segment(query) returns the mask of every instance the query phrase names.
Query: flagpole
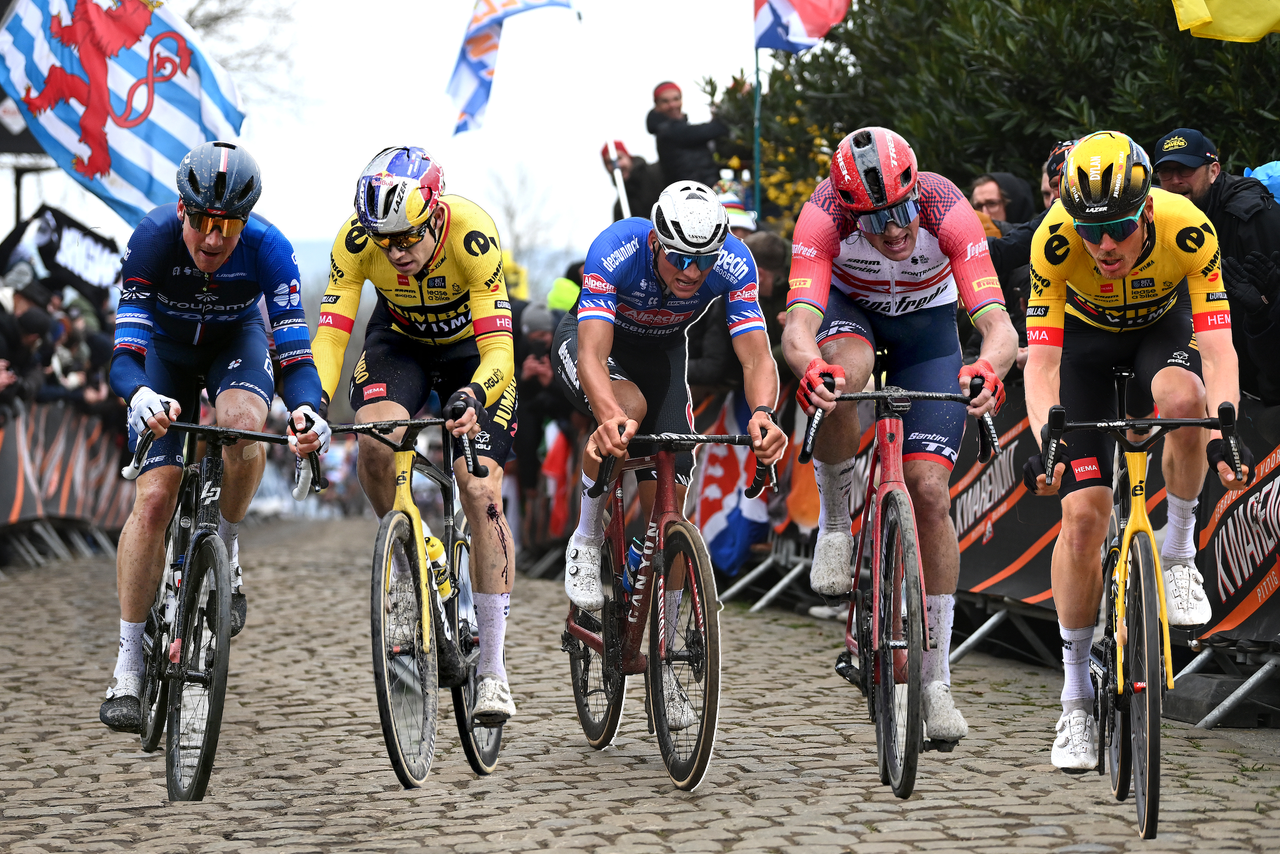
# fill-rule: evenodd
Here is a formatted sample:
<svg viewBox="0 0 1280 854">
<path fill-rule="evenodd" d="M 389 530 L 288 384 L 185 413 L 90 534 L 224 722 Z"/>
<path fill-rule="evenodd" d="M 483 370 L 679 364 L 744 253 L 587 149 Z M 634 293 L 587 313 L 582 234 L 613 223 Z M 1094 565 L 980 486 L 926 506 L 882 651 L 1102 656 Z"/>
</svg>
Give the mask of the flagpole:
<svg viewBox="0 0 1280 854">
<path fill-rule="evenodd" d="M 761 103 L 759 52 L 758 47 L 754 50 L 755 58 L 755 88 L 754 111 L 754 132 L 753 177 L 754 207 L 758 221 L 761 215 L 761 189 L 760 185 L 761 161 L 760 115 Z"/>
</svg>

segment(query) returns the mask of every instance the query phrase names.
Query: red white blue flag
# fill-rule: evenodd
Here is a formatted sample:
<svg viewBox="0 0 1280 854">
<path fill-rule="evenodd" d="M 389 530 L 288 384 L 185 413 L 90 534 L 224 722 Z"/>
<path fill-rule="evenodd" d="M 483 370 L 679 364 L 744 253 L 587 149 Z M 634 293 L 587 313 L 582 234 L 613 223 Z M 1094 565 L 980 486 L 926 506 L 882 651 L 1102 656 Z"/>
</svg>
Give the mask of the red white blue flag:
<svg viewBox="0 0 1280 854">
<path fill-rule="evenodd" d="M 511 16 L 542 7 L 570 7 L 570 0 L 477 0 L 455 68 L 447 90 L 460 111 L 454 134 L 479 128 L 489 99 L 503 24 Z"/>
<path fill-rule="evenodd" d="M 772 49 L 798 53 L 815 46 L 834 25 L 842 20 L 852 6 L 850 0 L 755 0 L 755 16 L 756 48 Z"/>
</svg>

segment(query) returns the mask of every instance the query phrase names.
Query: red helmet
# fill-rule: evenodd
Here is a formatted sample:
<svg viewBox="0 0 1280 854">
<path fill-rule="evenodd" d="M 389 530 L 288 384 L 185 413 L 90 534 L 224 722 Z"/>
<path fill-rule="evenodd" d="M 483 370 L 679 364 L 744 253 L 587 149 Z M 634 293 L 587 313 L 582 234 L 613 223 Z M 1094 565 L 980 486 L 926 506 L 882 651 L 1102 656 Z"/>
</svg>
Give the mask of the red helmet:
<svg viewBox="0 0 1280 854">
<path fill-rule="evenodd" d="M 830 180 L 842 204 L 856 212 L 865 212 L 893 206 L 915 197 L 918 174 L 917 162 L 913 151 L 904 138 L 892 130 L 880 127 L 866 127 L 852 132 L 840 142 L 831 161 Z"/>
</svg>

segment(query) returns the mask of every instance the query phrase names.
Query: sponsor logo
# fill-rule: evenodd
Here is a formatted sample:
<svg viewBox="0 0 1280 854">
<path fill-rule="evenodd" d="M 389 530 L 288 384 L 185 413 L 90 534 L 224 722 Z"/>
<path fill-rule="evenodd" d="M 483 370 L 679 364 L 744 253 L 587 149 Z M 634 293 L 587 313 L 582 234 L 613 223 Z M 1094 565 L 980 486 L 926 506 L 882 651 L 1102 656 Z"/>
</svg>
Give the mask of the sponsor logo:
<svg viewBox="0 0 1280 854">
<path fill-rule="evenodd" d="M 1110 282 L 1105 282 L 1100 285 L 1099 289 L 1100 293 L 1105 294 L 1110 294 L 1114 293 L 1114 283 Z"/>
<path fill-rule="evenodd" d="M 442 276 L 432 276 L 427 279 L 426 286 L 429 289 L 442 289 L 446 288 L 446 279 Z"/>
<path fill-rule="evenodd" d="M 220 498 L 221 488 L 207 481 L 202 490 L 200 502 L 202 506 L 211 504 Z"/>
<path fill-rule="evenodd" d="M 1046 344 L 1051 344 L 1051 338 L 1048 329 L 1028 328 L 1027 333 L 1029 343 Z"/>
<path fill-rule="evenodd" d="M 754 282 L 745 287 L 737 290 L 732 290 L 729 295 L 730 301 L 743 301 L 756 302 L 758 299 L 758 284 Z"/>
<path fill-rule="evenodd" d="M 559 361 L 563 372 L 571 386 L 577 389 L 579 385 L 575 362 L 570 354 L 569 343 L 566 339 L 560 346 L 558 350 Z"/>
<path fill-rule="evenodd" d="M 1043 305 L 1028 306 L 1025 315 L 1027 317 L 1046 317 L 1048 314 L 1048 307 Z"/>
<path fill-rule="evenodd" d="M 1189 355 L 1184 351 L 1177 351 L 1169 356 L 1168 361 L 1170 363 L 1177 364 L 1189 367 Z"/>
<path fill-rule="evenodd" d="M 336 304 L 340 299 L 339 295 L 333 294 L 327 294 L 322 297 L 322 304 L 329 305 Z"/>
<path fill-rule="evenodd" d="M 299 306 L 301 301 L 300 290 L 300 282 L 294 278 L 291 282 L 278 285 L 275 290 L 273 301 L 279 306 L 285 308 L 295 308 Z"/>
<path fill-rule="evenodd" d="M 972 286 L 974 292 L 989 289 L 1000 290 L 1000 284 L 998 279 L 994 277 L 986 277 L 973 281 Z"/>
<path fill-rule="evenodd" d="M 966 249 L 966 261 L 974 258 L 988 255 L 989 251 L 987 240 L 983 240 L 969 244 Z"/>
<path fill-rule="evenodd" d="M 486 390 L 491 390 L 497 387 L 502 379 L 501 372 L 495 368 L 492 372 L 490 376 L 483 381 L 483 385 Z"/>
<path fill-rule="evenodd" d="M 618 266 L 633 255 L 638 251 L 638 235 L 621 246 L 610 254 L 601 260 L 601 263 L 608 272 L 614 272 Z"/>
<path fill-rule="evenodd" d="M 805 258 L 814 259 L 818 258 L 818 253 L 817 248 L 798 242 L 793 244 L 793 255 L 798 255 Z"/>
<path fill-rule="evenodd" d="M 248 382 L 240 381 L 237 381 L 230 383 L 229 387 L 236 388 L 245 388 L 253 391 L 264 398 L 271 398 L 272 396 L 256 385 Z"/>
<path fill-rule="evenodd" d="M 463 245 L 468 254 L 477 257 L 486 254 L 492 248 L 497 246 L 497 239 L 488 237 L 479 231 L 469 231 L 463 239 Z"/>
<path fill-rule="evenodd" d="M 1205 323 L 1206 327 L 1221 327 L 1226 328 L 1230 327 L 1230 316 L 1229 312 L 1219 312 L 1206 315 Z"/>
<path fill-rule="evenodd" d="M 953 504 L 956 529 L 961 532 L 970 528 L 985 515 L 1021 481 L 1021 469 L 1014 466 L 1015 451 L 1019 440 L 1014 440 L 1011 446 L 989 464 L 970 488 L 957 495 Z"/>
<path fill-rule="evenodd" d="M 912 432 L 908 437 L 908 441 L 914 441 L 918 440 L 922 441 L 945 442 L 947 441 L 947 437 L 941 435 L 916 432 Z"/>
<path fill-rule="evenodd" d="M 1161 150 L 1165 152 L 1184 148 L 1188 145 L 1187 141 L 1182 136 L 1174 136 L 1167 140 L 1163 145 Z"/>
<path fill-rule="evenodd" d="M 689 320 L 693 315 L 694 311 L 682 312 L 674 312 L 666 309 L 648 310 L 636 309 L 621 303 L 618 307 L 618 313 L 634 323 L 643 326 L 669 326 Z"/>
<path fill-rule="evenodd" d="M 242 360 L 238 358 L 229 363 L 228 369 L 234 369 L 240 366 L 242 362 Z"/>
<path fill-rule="evenodd" d="M 1096 457 L 1088 457 L 1077 460 L 1073 460 L 1071 464 L 1077 481 L 1089 479 L 1100 479 L 1101 476 L 1099 466 Z"/>
<path fill-rule="evenodd" d="M 583 289 L 591 293 L 603 295 L 612 294 L 616 292 L 616 288 L 602 277 L 594 273 L 590 273 L 583 276 Z"/>
<path fill-rule="evenodd" d="M 379 383 L 366 386 L 363 390 L 363 399 L 366 401 L 376 397 L 386 397 L 387 392 L 385 383 Z"/>
<path fill-rule="evenodd" d="M 750 266 L 745 259 L 723 249 L 716 264 L 715 269 L 725 275 L 738 279 L 745 277 L 750 272 Z"/>
</svg>

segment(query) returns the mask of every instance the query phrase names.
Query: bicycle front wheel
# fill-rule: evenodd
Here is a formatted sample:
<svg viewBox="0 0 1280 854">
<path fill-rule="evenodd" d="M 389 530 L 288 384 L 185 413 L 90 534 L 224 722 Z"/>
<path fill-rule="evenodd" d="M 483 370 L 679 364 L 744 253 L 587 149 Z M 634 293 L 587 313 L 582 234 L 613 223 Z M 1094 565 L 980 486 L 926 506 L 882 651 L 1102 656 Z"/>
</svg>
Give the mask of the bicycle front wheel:
<svg viewBox="0 0 1280 854">
<path fill-rule="evenodd" d="M 166 777 L 170 800 L 201 800 L 205 793 L 217 749 L 227 684 L 230 642 L 231 579 L 229 562 L 223 541 L 215 533 L 202 533 L 185 565 L 183 581 L 184 599 L 178 636 L 180 647 L 177 678 L 172 680 L 168 716 Z"/>
<path fill-rule="evenodd" d="M 501 746 L 503 725 L 485 726 L 474 721 L 474 711 L 478 681 L 479 636 L 474 610 L 469 570 L 469 543 L 464 526 L 459 526 L 461 534 L 454 545 L 452 565 L 458 590 L 445 604 L 446 616 L 452 626 L 452 636 L 456 642 L 459 660 L 463 662 L 465 676 L 462 684 L 451 689 L 455 718 L 464 751 L 470 765 L 477 774 L 489 775 L 496 767 Z"/>
<path fill-rule="evenodd" d="M 1159 617 L 1158 582 L 1152 542 L 1146 532 L 1138 532 L 1133 537 L 1130 548 L 1129 587 L 1125 620 L 1129 628 L 1125 660 L 1126 675 L 1134 690 L 1128 707 L 1132 736 L 1134 795 L 1140 835 L 1144 840 L 1156 837 L 1159 807 L 1161 702 L 1164 686 L 1162 631 Z"/>
<path fill-rule="evenodd" d="M 424 785 L 434 757 L 438 712 L 438 671 L 434 633 L 424 628 L 424 609 L 431 609 L 431 601 L 422 602 L 419 580 L 419 551 L 422 544 L 415 541 L 412 524 L 407 514 L 397 511 L 385 517 L 379 529 L 373 562 L 371 621 L 373 665 L 380 721 L 386 747 L 395 773 L 406 789 Z"/>
<path fill-rule="evenodd" d="M 918 549 L 913 515 L 905 492 L 893 491 L 886 494 L 880 515 L 880 580 L 878 646 L 876 653 L 875 691 L 877 747 L 882 782 L 890 785 L 896 797 L 905 798 L 912 794 L 922 739 L 921 711 L 923 644 L 923 614 Z"/>
<path fill-rule="evenodd" d="M 689 522 L 677 521 L 667 527 L 662 565 L 654 583 L 649 640 L 648 677 L 648 697 L 660 751 L 674 784 L 682 790 L 693 790 L 701 781 L 711 760 L 717 724 L 720 688 L 719 604 L 709 555 L 697 529 Z"/>
<path fill-rule="evenodd" d="M 601 550 L 600 576 L 605 599 L 603 607 L 599 613 L 589 612 L 575 607 L 573 619 L 577 626 L 599 635 L 602 642 L 602 652 L 598 652 L 566 631 L 563 638 L 564 648 L 570 655 L 571 682 L 578 718 L 589 745 L 596 749 L 601 749 L 611 744 L 617 733 L 625 700 L 627 676 L 622 671 L 622 613 L 626 606 L 615 563 L 613 546 L 607 539 Z"/>
<path fill-rule="evenodd" d="M 1104 628 L 1104 680 L 1098 698 L 1100 737 L 1105 746 L 1112 793 L 1116 800 L 1122 801 L 1128 797 L 1132 778 L 1132 734 L 1127 703 L 1129 699 L 1127 694 L 1117 694 L 1117 662 L 1116 603 L 1125 592 L 1118 588 L 1115 570 L 1119 561 L 1120 535 L 1120 506 L 1113 508 L 1108 537 L 1108 551 L 1104 564 L 1104 582 L 1106 586 Z M 1126 475 L 1123 488 L 1127 490 Z"/>
<path fill-rule="evenodd" d="M 176 511 L 166 531 L 164 569 L 154 602 L 147 619 L 145 631 L 149 649 L 144 661 L 144 677 L 140 697 L 143 720 L 141 747 L 146 752 L 153 752 L 158 748 L 165 731 L 165 721 L 168 709 L 169 685 L 167 680 L 168 646 L 174 630 L 166 622 L 174 616 L 166 613 L 175 565 L 181 570 L 190 536 L 190 515 L 185 528 L 182 523 L 182 513 L 190 514 L 190 508 L 195 507 L 195 487 L 198 479 L 184 472 Z"/>
</svg>

